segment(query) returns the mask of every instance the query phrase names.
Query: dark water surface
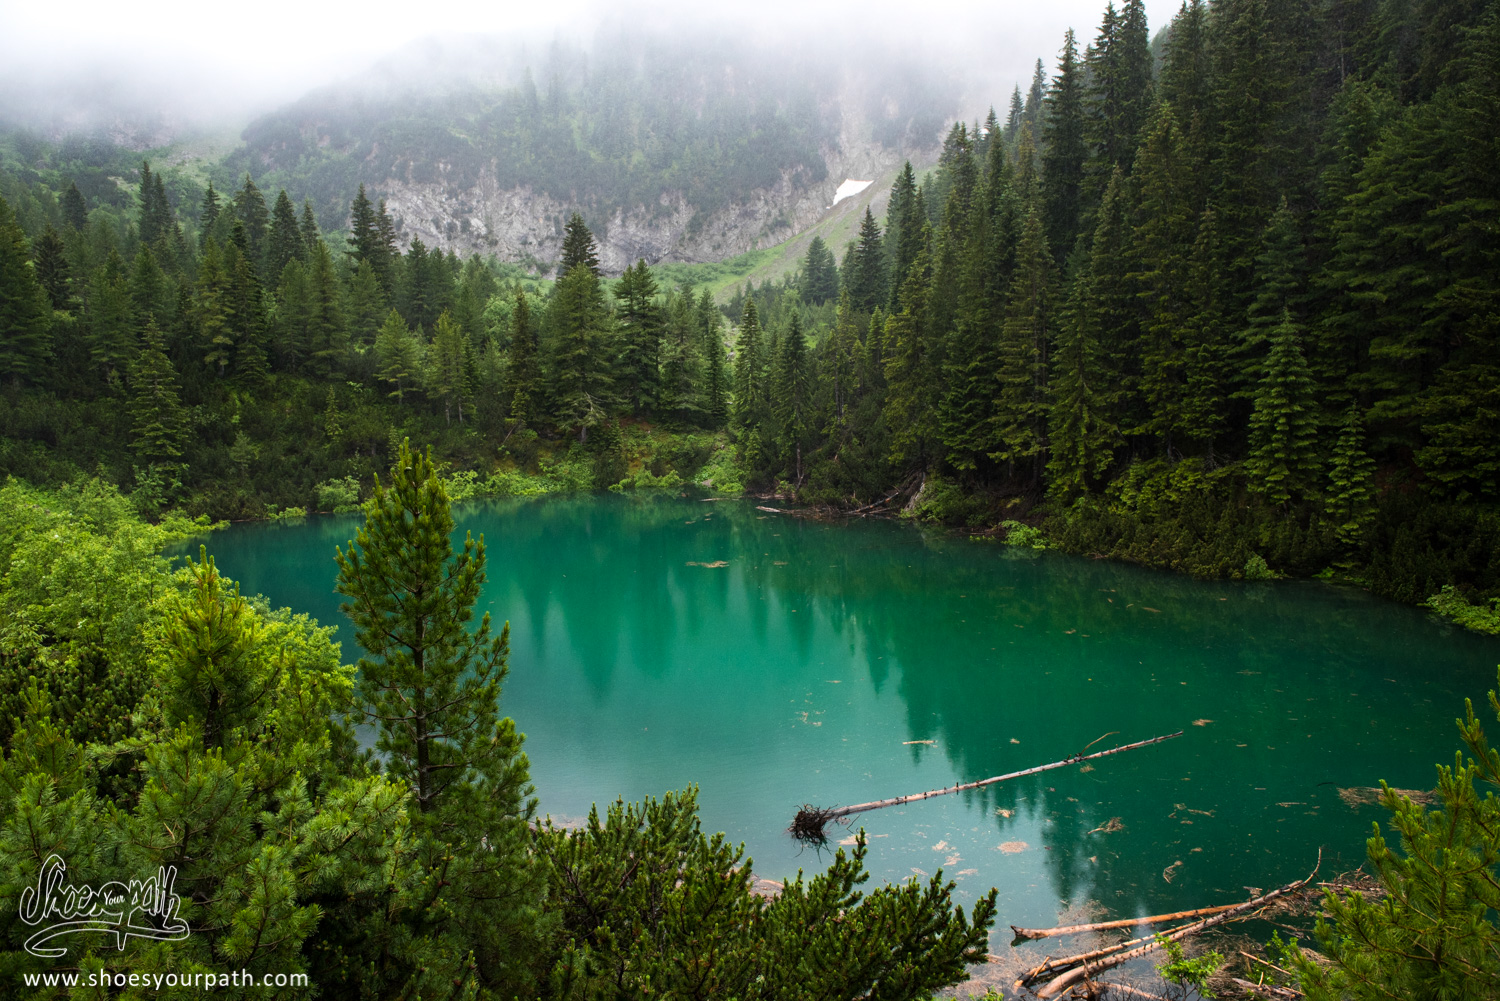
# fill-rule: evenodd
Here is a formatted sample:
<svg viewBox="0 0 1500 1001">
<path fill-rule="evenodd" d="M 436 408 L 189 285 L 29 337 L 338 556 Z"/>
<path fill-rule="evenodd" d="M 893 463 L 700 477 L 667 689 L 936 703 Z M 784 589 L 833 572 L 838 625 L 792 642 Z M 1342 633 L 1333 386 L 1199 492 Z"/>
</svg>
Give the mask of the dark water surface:
<svg viewBox="0 0 1500 1001">
<path fill-rule="evenodd" d="M 1453 761 L 1456 715 L 1495 684 L 1500 644 L 1358 591 L 1309 582 L 1216 583 L 1051 553 L 1034 553 L 890 522 L 816 523 L 761 512 L 743 501 L 705 502 L 672 494 L 495 502 L 458 508 L 459 529 L 485 535 L 490 563 L 482 607 L 511 626 L 511 670 L 501 704 L 523 732 L 543 810 L 571 821 L 620 796 L 631 800 L 698 783 L 704 826 L 745 842 L 759 874 L 774 879 L 827 864 L 783 833 L 800 803 L 832 806 L 916 792 L 1059 760 L 1113 730 L 1095 749 L 1184 729 L 1177 740 L 988 789 L 861 815 L 877 881 L 945 871 L 967 902 L 993 885 L 1000 889 L 1000 924 L 1050 925 L 1062 907 L 1097 900 L 1115 914 L 1149 913 L 1243 899 L 1246 885 L 1267 888 L 1304 876 L 1323 846 L 1326 874 L 1355 867 L 1380 807 L 1350 808 L 1336 794 L 1342 786 L 1433 787 L 1435 763 Z M 240 525 L 212 537 L 208 548 L 242 588 L 351 632 L 338 610 L 333 549 L 353 536 L 360 519 L 344 515 L 285 525 Z M 1117 817 L 1123 830 L 1096 831 Z"/>
</svg>

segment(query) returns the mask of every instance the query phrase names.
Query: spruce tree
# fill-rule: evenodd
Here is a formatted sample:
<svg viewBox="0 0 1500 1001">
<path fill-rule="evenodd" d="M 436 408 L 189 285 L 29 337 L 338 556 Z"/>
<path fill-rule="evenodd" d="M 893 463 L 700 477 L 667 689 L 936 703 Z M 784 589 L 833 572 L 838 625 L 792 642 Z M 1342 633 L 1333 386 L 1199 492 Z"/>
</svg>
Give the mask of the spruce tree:
<svg viewBox="0 0 1500 1001">
<path fill-rule="evenodd" d="M 599 265 L 594 237 L 585 224 L 580 214 L 575 211 L 566 225 L 560 261 L 556 272 L 560 278 L 569 274 L 575 266 L 584 265 L 597 279 L 600 275 Z"/>
<path fill-rule="evenodd" d="M 793 309 L 787 331 L 779 340 L 774 379 L 773 415 L 776 425 L 776 443 L 785 468 L 799 487 L 804 478 L 803 453 L 811 426 L 811 374 L 805 337 L 798 311 Z"/>
<path fill-rule="evenodd" d="M 86 226 L 88 221 L 87 207 L 84 199 L 75 182 L 70 180 L 69 185 L 62 198 L 62 208 L 64 221 L 75 231 L 81 232 Z"/>
<path fill-rule="evenodd" d="M 253 264 L 257 265 L 263 258 L 269 221 L 269 215 L 263 196 L 247 172 L 244 184 L 235 197 L 235 208 L 238 221 L 243 228 L 246 245 L 243 249 Z"/>
<path fill-rule="evenodd" d="M 349 349 L 349 334 L 343 308 L 341 291 L 331 255 L 326 245 L 319 241 L 307 265 L 308 312 L 305 331 L 313 368 L 320 375 L 336 378 L 342 374 Z"/>
<path fill-rule="evenodd" d="M 264 263 L 261 273 L 271 276 L 279 276 L 288 262 L 294 259 L 306 260 L 307 250 L 295 211 L 285 189 L 280 189 L 272 210 L 270 227 L 266 239 Z"/>
<path fill-rule="evenodd" d="M 305 199 L 299 226 L 303 255 L 311 255 L 315 250 L 316 246 L 322 239 L 319 227 L 314 212 L 312 203 L 310 199 Z"/>
<path fill-rule="evenodd" d="M 731 392 L 721 328 L 721 315 L 708 290 L 704 288 L 696 305 L 705 364 L 705 379 L 703 408 L 709 427 L 715 429 L 725 426 L 728 420 Z"/>
<path fill-rule="evenodd" d="M 621 307 L 618 315 L 621 352 L 619 363 L 619 387 L 631 413 L 644 414 L 656 406 L 661 389 L 662 315 L 655 300 L 659 288 L 643 259 L 626 269 L 614 288 L 614 295 Z"/>
<path fill-rule="evenodd" d="M 130 368 L 129 378 L 133 449 L 144 464 L 175 461 L 182 454 L 187 432 L 187 416 L 180 399 L 176 374 L 165 352 L 162 336 L 154 321 L 147 322 L 142 335 L 141 346 Z"/>
<path fill-rule="evenodd" d="M 463 421 L 463 397 L 465 393 L 464 342 L 459 326 L 449 311 L 444 311 L 437 320 L 433 341 L 429 353 L 431 362 L 429 375 L 432 392 L 443 400 L 445 417 L 445 422 L 451 423 L 455 410 L 460 425 Z"/>
<path fill-rule="evenodd" d="M 1301 346 L 1302 332 L 1285 311 L 1281 322 L 1270 334 L 1270 350 L 1257 392 L 1250 422 L 1250 452 L 1245 462 L 1250 488 L 1273 505 L 1283 506 L 1306 498 L 1316 491 L 1319 477 L 1314 383 Z"/>
<path fill-rule="evenodd" d="M 838 269 L 832 252 L 820 236 L 813 236 L 803 261 L 802 273 L 799 280 L 799 292 L 802 300 L 812 305 L 820 305 L 838 296 Z"/>
<path fill-rule="evenodd" d="M 886 319 L 883 334 L 884 375 L 888 386 L 883 415 L 891 437 L 890 461 L 908 470 L 927 470 L 940 437 L 937 407 L 941 384 L 941 359 L 932 341 L 928 303 L 932 294 L 931 229 L 925 225 L 921 231 L 921 243 L 900 294 L 901 310 Z"/>
<path fill-rule="evenodd" d="M 398 312 L 392 308 L 376 338 L 375 349 L 378 378 L 394 387 L 387 395 L 397 398 L 398 403 L 404 403 L 404 393 L 419 381 L 423 370 L 422 352 L 417 341 Z"/>
<path fill-rule="evenodd" d="M 147 161 L 143 161 L 141 167 L 141 177 L 139 198 L 141 207 L 138 228 L 141 243 L 147 246 L 153 246 L 170 235 L 174 224 L 166 198 L 163 183 L 158 175 L 152 172 Z"/>
<path fill-rule="evenodd" d="M 753 297 L 746 297 L 735 348 L 733 406 L 731 427 L 742 436 L 754 437 L 763 419 L 759 404 L 764 396 L 762 368 L 763 364 L 758 312 Z"/>
<path fill-rule="evenodd" d="M 908 160 L 893 185 L 888 204 L 887 224 L 885 238 L 891 260 L 890 271 L 890 294 L 887 309 L 896 309 L 899 289 L 903 286 L 920 247 L 926 213 L 922 196 L 917 186 L 912 166 Z"/>
<path fill-rule="evenodd" d="M 1042 226 L 1039 208 L 1033 203 L 1029 209 L 1017 249 L 1016 266 L 1000 335 L 998 379 L 1000 384 L 995 407 L 996 439 L 1000 445 L 990 458 L 1008 464 L 1014 473 L 1027 475 L 1033 483 L 1039 481 L 1045 461 L 1047 418 L 1047 391 L 1046 376 L 1054 316 L 1054 265 Z"/>
<path fill-rule="evenodd" d="M 219 196 L 210 180 L 205 192 L 200 209 L 199 226 L 200 230 L 199 237 L 200 252 L 211 236 L 212 231 L 220 215 L 221 209 Z"/>
<path fill-rule="evenodd" d="M 0 198 L 0 377 L 17 383 L 39 376 L 49 352 L 49 332 L 50 310 L 46 292 L 38 282 L 25 236 L 6 201 Z M 112 358 L 116 363 L 123 359 Z"/>
<path fill-rule="evenodd" d="M 1104 367 L 1092 283 L 1093 276 L 1082 253 L 1072 265 L 1074 275 L 1066 303 L 1055 326 L 1048 385 L 1049 493 L 1066 503 L 1091 490 L 1109 469 L 1120 434 L 1109 415 L 1109 378 Z"/>
<path fill-rule="evenodd" d="M 111 252 L 104 265 L 95 272 L 90 288 L 86 316 L 91 359 L 104 376 L 105 382 L 113 388 L 120 387 L 137 347 L 137 337 L 128 280 L 125 274 L 124 263 L 116 252 Z"/>
<path fill-rule="evenodd" d="M 1066 33 L 1056 78 L 1047 94 L 1042 126 L 1042 199 L 1045 227 L 1054 259 L 1061 261 L 1070 253 L 1079 231 L 1082 214 L 1081 194 L 1087 151 L 1084 132 L 1083 87 L 1083 69 L 1078 60 L 1074 33 L 1070 28 Z"/>
<path fill-rule="evenodd" d="M 1329 465 L 1325 512 L 1334 522 L 1335 532 L 1340 541 L 1351 547 L 1358 544 L 1375 511 L 1374 464 L 1365 450 L 1363 421 L 1358 403 L 1353 401 L 1345 411 Z"/>
<path fill-rule="evenodd" d="M 558 281 L 547 311 L 548 340 L 550 344 L 551 404 L 559 424 L 577 429 L 580 440 L 587 440 L 588 428 L 606 417 L 609 400 L 612 360 L 608 355 L 608 317 L 599 278 L 584 260 L 576 265 Z"/>
<path fill-rule="evenodd" d="M 34 242 L 33 253 L 36 277 L 54 311 L 69 309 L 72 292 L 70 268 L 63 239 L 49 223 L 41 237 Z"/>
<path fill-rule="evenodd" d="M 871 212 L 867 206 L 861 226 L 853 261 L 851 290 L 851 305 L 862 313 L 872 311 L 887 302 L 887 291 L 886 254 L 880 229 Z M 836 287 L 828 298 L 836 297 Z"/>
<path fill-rule="evenodd" d="M 509 352 L 507 401 L 509 417 L 524 424 L 531 424 L 543 408 L 538 337 L 531 315 L 529 302 L 524 292 L 517 288 L 512 316 L 512 329 Z"/>
</svg>

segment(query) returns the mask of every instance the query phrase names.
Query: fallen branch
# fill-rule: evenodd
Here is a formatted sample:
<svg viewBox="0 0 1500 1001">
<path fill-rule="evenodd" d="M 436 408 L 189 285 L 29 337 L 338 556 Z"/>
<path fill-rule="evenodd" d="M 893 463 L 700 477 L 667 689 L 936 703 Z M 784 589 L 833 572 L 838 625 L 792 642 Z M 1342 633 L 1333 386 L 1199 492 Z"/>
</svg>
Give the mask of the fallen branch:
<svg viewBox="0 0 1500 1001">
<path fill-rule="evenodd" d="M 1060 973 L 1076 965 L 1138 945 L 1149 940 L 1150 936 L 1130 940 L 1099 948 L 1089 952 L 1056 958 L 1049 956 L 1039 965 L 1026 972 L 1015 982 L 1014 987 L 1017 991 L 1028 984 L 1037 980 L 1049 973 Z"/>
<path fill-rule="evenodd" d="M 1126 996 L 1147 999 L 1151 1001 L 1169 1001 L 1161 995 L 1150 993 L 1128 985 L 1110 982 L 1100 985 L 1107 989 L 1106 997 L 1116 993 Z"/>
<path fill-rule="evenodd" d="M 1182 735 L 1183 731 L 1173 733 L 1091 754 L 1080 754 L 1055 762 L 985 779 L 921 793 L 835 808 L 819 808 L 806 805 L 799 811 L 788 830 L 797 839 L 821 844 L 826 842 L 826 833 L 822 830 L 829 821 L 863 812 L 925 800 L 934 797 L 982 787 L 1013 779 L 1027 776 L 1165 741 Z"/>
<path fill-rule="evenodd" d="M 1107 957 L 1095 963 L 1085 963 L 1047 983 L 1038 993 L 1039 998 L 1054 997 L 1076 982 L 1154 951 L 1165 941 L 1177 941 L 1261 908 L 1271 901 L 1304 888 L 1316 875 L 1321 865 L 1321 849 L 1315 869 L 1305 878 L 1186 926 L 1136 948 Z"/>
<path fill-rule="evenodd" d="M 1301 992 L 1291 988 L 1268 984 L 1259 984 L 1239 978 L 1231 978 L 1231 982 L 1243 990 L 1277 1001 L 1294 1001 L 1305 996 Z"/>
<path fill-rule="evenodd" d="M 1241 905 L 1227 904 L 1152 916 L 1042 929 L 1030 929 L 1011 926 L 1016 939 L 1020 941 L 1065 935 L 1153 925 L 1181 919 L 1196 918 L 1215 914 Z"/>
</svg>

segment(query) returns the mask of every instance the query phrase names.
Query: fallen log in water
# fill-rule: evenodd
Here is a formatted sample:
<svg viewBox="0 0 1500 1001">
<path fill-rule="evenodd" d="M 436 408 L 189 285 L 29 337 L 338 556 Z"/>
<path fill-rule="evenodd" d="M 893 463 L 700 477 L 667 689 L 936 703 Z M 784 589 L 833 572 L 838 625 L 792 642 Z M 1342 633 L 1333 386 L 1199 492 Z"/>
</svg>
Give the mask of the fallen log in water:
<svg viewBox="0 0 1500 1001">
<path fill-rule="evenodd" d="M 1169 933 L 1133 949 L 1108 956 L 1096 962 L 1085 963 L 1049 981 L 1036 995 L 1040 998 L 1054 997 L 1081 980 L 1147 954 L 1160 947 L 1163 941 L 1178 941 L 1189 936 L 1255 911 L 1278 898 L 1297 891 L 1308 885 L 1316 875 L 1321 865 L 1321 850 L 1314 871 L 1305 878 L 1201 920 L 1174 930 Z"/>
<path fill-rule="evenodd" d="M 1024 973 L 1015 981 L 1014 989 L 1018 991 L 1049 973 L 1059 973 L 1079 964 L 1135 946 L 1149 940 L 1150 936 L 1130 940 L 1099 948 L 1088 952 L 1062 957 L 1049 956 L 1039 965 Z"/>
<path fill-rule="evenodd" d="M 951 787 L 837 808 L 822 808 L 805 805 L 799 810 L 788 830 L 798 840 L 821 844 L 826 843 L 825 825 L 830 821 L 855 814 L 982 787 L 1013 779 L 1027 776 L 1165 741 L 1182 735 L 1183 731 L 1173 733 L 1087 755 L 1081 753 L 1059 761 L 973 782 L 956 784 Z"/>
<path fill-rule="evenodd" d="M 1239 906 L 1238 904 L 1228 904 L 1158 915 L 1085 924 L 1055 927 L 1044 929 L 1028 929 L 1011 925 L 1015 938 L 1020 941 L 1050 937 L 1163 923 L 1175 920 L 1206 916 Z"/>
</svg>

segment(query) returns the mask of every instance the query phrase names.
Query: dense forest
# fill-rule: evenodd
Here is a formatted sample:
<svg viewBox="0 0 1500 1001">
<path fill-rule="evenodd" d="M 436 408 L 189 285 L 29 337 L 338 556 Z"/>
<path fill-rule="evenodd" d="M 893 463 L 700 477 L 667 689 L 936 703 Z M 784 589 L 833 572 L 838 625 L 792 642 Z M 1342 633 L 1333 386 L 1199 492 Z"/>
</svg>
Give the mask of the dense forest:
<svg viewBox="0 0 1500 1001">
<path fill-rule="evenodd" d="M 10 900 L 52 852 L 82 879 L 175 863 L 192 908 L 193 938 L 124 956 L 129 972 L 206 969 L 225 959 L 259 971 L 310 971 L 356 996 L 593 997 L 668 983 L 685 996 L 922 996 L 978 957 L 994 898 L 964 916 L 939 880 L 857 896 L 862 848 L 768 904 L 751 895 L 738 853 L 697 830 L 692 793 L 610 811 L 577 833 L 537 827 L 519 738 L 497 708 L 506 637 L 470 620 L 485 561 L 482 544 L 451 552 L 449 499 L 470 493 L 698 482 L 726 491 L 737 485 L 829 511 L 884 511 L 1209 576 L 1327 575 L 1494 630 L 1500 591 L 1500 354 L 1495 233 L 1500 212 L 1500 7 L 1471 0 L 1193 0 L 1152 40 L 1140 0 L 1128 0 L 1087 39 L 1068 31 L 1056 62 L 982 123 L 953 123 L 934 172 L 899 176 L 884 221 L 866 213 L 857 242 L 835 249 L 813 240 L 799 274 L 716 302 L 705 288 L 665 286 L 644 262 L 606 279 L 580 197 L 552 282 L 516 265 L 405 242 L 385 205 L 359 184 L 357 144 L 333 149 L 351 199 L 299 172 L 322 156 L 265 122 L 231 183 L 209 184 L 88 140 L 8 139 L 0 178 L 0 667 L 0 886 Z M 1478 867 L 1448 849 L 1419 807 L 1387 797 L 1408 844 L 1429 854 L 1463 920 L 1422 924 L 1428 883 L 1380 844 L 1371 850 L 1408 909 L 1335 909 L 1337 972 L 1298 967 L 1313 994 L 1356 996 L 1361 975 L 1420 996 L 1432 974 L 1479 998 L 1494 979 L 1493 921 L 1494 803 L 1473 797 L 1474 778 L 1500 781 L 1500 766 L 1470 713 L 1464 734 L 1480 765 L 1444 778 L 1443 799 Z M 316 624 L 241 597 L 205 556 L 174 572 L 159 552 L 218 519 L 352 508 L 364 500 L 368 524 L 340 560 L 340 588 L 366 657 L 355 671 Z M 641 196 L 640 135 L 627 88 L 592 75 L 511 90 L 470 113 L 547 184 L 547 143 L 581 142 L 596 173 L 556 180 Z M 667 134 L 652 169 L 698 179 L 705 205 L 770 168 L 723 145 L 709 105 Z M 827 124 L 807 105 L 728 92 L 723 115 L 806 152 Z M 40 969 L 9 906 L 0 908 L 0 977 Z M 423 134 L 421 106 L 389 134 L 393 157 L 459 140 Z M 417 585 L 448 591 L 419 629 L 388 596 Z M 417 689 L 446 707 L 437 741 L 395 704 Z M 443 670 L 421 671 L 398 647 L 431 625 Z M 1402 943 L 1436 937 L 1447 962 L 1403 964 Z M 860 966 L 848 947 L 869 929 L 892 947 Z M 355 723 L 378 729 L 378 756 L 359 751 Z"/>
<path fill-rule="evenodd" d="M 434 443 L 444 460 L 479 473 L 571 463 L 572 481 L 607 486 L 641 463 L 689 477 L 728 439 L 741 482 L 833 508 L 884 504 L 971 528 L 1027 521 L 1065 547 L 1211 575 L 1331 574 L 1483 624 L 1500 587 L 1493 294 L 1494 132 L 1499 28 L 1479 4 L 1188 4 L 1152 44 L 1140 2 L 1110 9 L 1087 45 L 1069 31 L 1050 80 L 1040 64 L 1027 96 L 1014 92 L 1005 118 L 952 126 L 932 174 L 899 176 L 883 223 L 870 216 L 848 249 L 813 243 L 799 276 L 736 292 L 723 310 L 694 288 L 662 288 L 643 263 L 613 282 L 602 278 L 583 217 L 569 221 L 556 283 L 541 286 L 516 267 L 397 242 L 391 216 L 360 189 L 348 211 L 347 238 L 325 241 L 311 202 L 263 192 L 249 175 L 223 194 L 209 185 L 193 208 L 146 163 L 129 192 L 109 183 L 109 158 L 87 145 L 30 148 L 30 168 L 10 171 L 4 209 L 3 468 L 48 483 L 96 472 L 126 487 L 146 511 L 174 508 L 232 518 L 351 503 L 405 435 Z M 680 448 L 658 431 L 701 434 Z"/>
</svg>

